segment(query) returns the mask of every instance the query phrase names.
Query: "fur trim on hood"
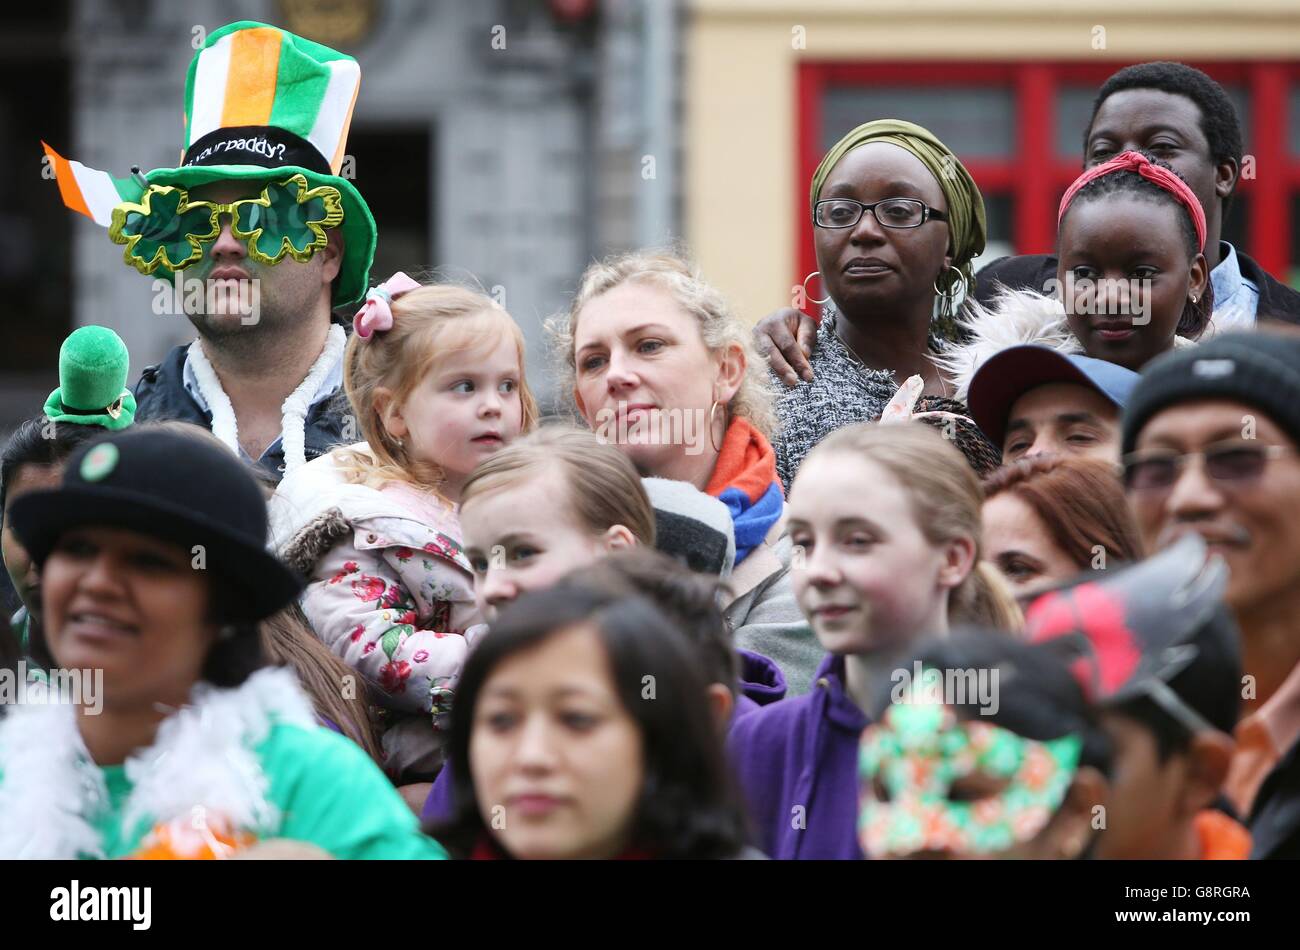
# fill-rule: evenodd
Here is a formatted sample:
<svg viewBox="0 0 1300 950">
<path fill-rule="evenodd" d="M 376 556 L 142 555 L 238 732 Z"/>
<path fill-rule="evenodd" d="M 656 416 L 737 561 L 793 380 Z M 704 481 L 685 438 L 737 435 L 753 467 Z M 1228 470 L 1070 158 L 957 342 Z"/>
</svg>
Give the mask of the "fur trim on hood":
<svg viewBox="0 0 1300 950">
<path fill-rule="evenodd" d="M 304 527 L 294 537 L 280 552 L 284 562 L 306 577 L 311 577 L 318 562 L 338 541 L 350 535 L 355 528 L 339 508 L 333 507 L 319 514 Z"/>
<path fill-rule="evenodd" d="M 971 297 L 960 316 L 959 335 L 964 335 L 967 342 L 933 358 L 935 362 L 956 384 L 956 399 L 966 403 L 972 378 L 985 361 L 1002 350 L 1019 345 L 1040 345 L 1064 354 L 1083 354 L 1082 344 L 1069 328 L 1064 306 L 1058 299 L 1032 290 L 1002 288 L 987 308 Z M 1176 335 L 1175 347 L 1194 345 L 1195 341 Z"/>
<path fill-rule="evenodd" d="M 933 359 L 956 384 L 956 398 L 965 403 L 971 380 L 980 366 L 998 352 L 1017 345 L 1038 344 L 1063 353 L 1081 353 L 1081 345 L 1068 326 L 1065 309 L 1059 300 L 1028 289 L 1009 289 L 1003 288 L 987 308 L 971 297 L 960 315 L 959 334 L 964 334 L 967 342 Z"/>
</svg>

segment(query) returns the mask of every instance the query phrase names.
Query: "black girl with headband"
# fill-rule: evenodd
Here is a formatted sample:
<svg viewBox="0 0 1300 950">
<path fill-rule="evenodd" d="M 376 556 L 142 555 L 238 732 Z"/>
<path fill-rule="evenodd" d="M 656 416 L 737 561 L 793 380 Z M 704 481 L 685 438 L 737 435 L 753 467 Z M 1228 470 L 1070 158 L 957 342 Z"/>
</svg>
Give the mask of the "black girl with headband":
<svg viewBox="0 0 1300 950">
<path fill-rule="evenodd" d="M 1058 213 L 1058 282 L 1069 328 L 1087 355 L 1138 370 L 1152 357 L 1173 347 L 1177 338 L 1193 341 L 1206 332 L 1214 304 L 1204 252 L 1206 229 L 1204 210 L 1195 195 L 1174 169 L 1143 152 L 1128 151 L 1082 173 L 1064 193 Z"/>
</svg>

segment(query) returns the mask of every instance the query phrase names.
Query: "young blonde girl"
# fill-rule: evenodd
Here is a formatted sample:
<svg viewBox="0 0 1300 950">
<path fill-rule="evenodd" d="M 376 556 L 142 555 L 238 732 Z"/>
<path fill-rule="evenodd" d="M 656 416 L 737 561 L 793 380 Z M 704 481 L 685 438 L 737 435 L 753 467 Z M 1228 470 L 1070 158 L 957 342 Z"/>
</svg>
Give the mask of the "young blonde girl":
<svg viewBox="0 0 1300 950">
<path fill-rule="evenodd" d="M 521 595 L 548 588 L 616 552 L 657 546 L 660 520 L 673 531 L 686 516 L 655 509 L 647 485 L 661 480 L 640 478 L 631 460 L 619 449 L 588 430 L 553 424 L 523 437 L 479 465 L 466 483 L 462 494 L 461 517 L 466 553 L 475 574 L 474 587 L 480 609 L 489 622 Z M 746 712 L 784 696 L 785 681 L 778 667 L 769 658 L 738 650 L 739 683 L 726 683 L 729 691 L 738 686 L 741 696 L 736 710 Z M 426 820 L 450 816 L 453 777 L 446 768 L 437 778 L 421 813 Z"/>
<path fill-rule="evenodd" d="M 475 597 L 486 620 L 493 621 L 498 611 L 524 593 L 553 585 L 567 573 L 591 564 L 611 552 L 634 547 L 654 548 L 689 567 L 692 552 L 684 550 L 683 537 L 698 547 L 709 544 L 707 526 L 682 509 L 671 507 L 678 500 L 663 490 L 664 479 L 640 477 L 626 454 L 590 431 L 554 424 L 523 437 L 476 468 L 463 489 L 461 516 L 466 551 L 475 574 Z M 777 664 L 765 656 L 739 649 L 742 693 L 752 699 L 745 707 L 772 702 L 784 696 L 787 683 Z"/>
<path fill-rule="evenodd" d="M 568 426 L 550 425 L 526 436 L 477 466 L 464 487 L 461 513 L 466 553 L 475 575 L 474 586 L 479 609 L 490 623 L 501 608 L 525 592 L 550 586 L 571 570 L 587 565 L 612 551 L 642 545 L 655 546 L 655 514 L 641 479 L 630 461 L 616 447 L 602 442 L 593 433 Z"/>
<path fill-rule="evenodd" d="M 421 285 L 400 273 L 368 294 L 345 353 L 344 385 L 362 442 L 324 455 L 284 478 L 272 503 L 272 532 L 284 558 L 309 578 L 301 607 L 317 635 L 359 675 L 381 706 L 384 767 L 398 784 L 430 780 L 440 767 L 442 739 L 454 684 L 482 619 L 474 603 L 472 573 L 462 548 L 457 509 L 463 484 L 477 464 L 535 424 L 538 409 L 524 379 L 523 334 L 508 314 L 486 295 L 454 286 Z"/>
<path fill-rule="evenodd" d="M 792 484 L 788 527 L 797 552 L 793 574 L 794 592 L 827 655 L 818 669 L 813 692 L 760 709 L 738 720 L 731 733 L 731 746 L 763 850 L 773 858 L 860 858 L 856 837 L 858 737 L 868 723 L 866 709 L 898 681 L 898 658 L 915 639 L 965 624 L 1017 631 L 1022 621 L 1013 597 L 993 566 L 980 558 L 982 492 L 979 481 L 962 455 L 936 431 L 917 422 L 892 425 L 861 424 L 834 431 L 809 454 Z"/>
</svg>

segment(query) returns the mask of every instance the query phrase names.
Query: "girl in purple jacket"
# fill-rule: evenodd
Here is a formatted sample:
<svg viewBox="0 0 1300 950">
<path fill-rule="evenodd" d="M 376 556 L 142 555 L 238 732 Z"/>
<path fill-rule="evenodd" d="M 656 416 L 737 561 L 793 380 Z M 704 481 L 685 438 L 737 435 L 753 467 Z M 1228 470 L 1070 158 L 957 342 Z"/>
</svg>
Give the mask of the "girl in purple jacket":
<svg viewBox="0 0 1300 950">
<path fill-rule="evenodd" d="M 868 723 L 867 711 L 898 682 L 900 660 L 920 635 L 947 633 L 950 624 L 975 623 L 1002 630 L 1019 629 L 1019 608 L 993 566 L 980 558 L 981 485 L 962 455 L 934 429 L 911 422 L 897 425 L 862 424 L 835 431 L 807 456 L 791 488 L 789 530 L 797 551 L 793 569 L 795 594 L 826 653 L 809 694 L 773 704 L 736 721 L 728 741 L 763 852 L 777 859 L 858 858 L 856 765 L 859 736 Z"/>
</svg>

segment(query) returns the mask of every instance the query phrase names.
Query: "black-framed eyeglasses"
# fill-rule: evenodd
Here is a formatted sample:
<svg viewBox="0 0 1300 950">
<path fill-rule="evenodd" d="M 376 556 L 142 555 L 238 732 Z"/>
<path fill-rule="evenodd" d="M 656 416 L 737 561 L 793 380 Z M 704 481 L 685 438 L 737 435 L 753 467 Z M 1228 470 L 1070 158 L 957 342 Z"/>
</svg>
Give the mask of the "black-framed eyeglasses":
<svg viewBox="0 0 1300 950">
<path fill-rule="evenodd" d="M 869 204 L 846 198 L 832 198 L 815 201 L 813 212 L 814 223 L 816 227 L 837 229 L 855 227 L 865 212 L 870 211 L 884 228 L 905 229 L 918 227 L 929 220 L 948 221 L 948 215 L 944 212 L 930 207 L 919 199 L 905 198 L 890 198 Z"/>
<path fill-rule="evenodd" d="M 1207 476 L 1217 482 L 1228 484 L 1249 482 L 1260 477 L 1269 460 L 1293 454 L 1296 450 L 1288 446 L 1255 444 L 1247 442 L 1233 441 L 1209 446 L 1199 452 L 1182 453 L 1160 450 L 1152 450 L 1130 453 L 1121 459 L 1126 489 L 1137 492 L 1166 491 L 1177 482 L 1190 460 L 1200 458 Z"/>
</svg>

